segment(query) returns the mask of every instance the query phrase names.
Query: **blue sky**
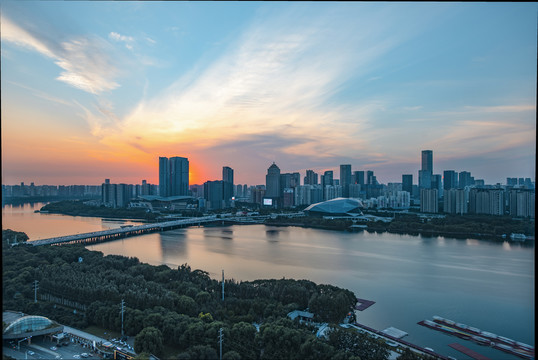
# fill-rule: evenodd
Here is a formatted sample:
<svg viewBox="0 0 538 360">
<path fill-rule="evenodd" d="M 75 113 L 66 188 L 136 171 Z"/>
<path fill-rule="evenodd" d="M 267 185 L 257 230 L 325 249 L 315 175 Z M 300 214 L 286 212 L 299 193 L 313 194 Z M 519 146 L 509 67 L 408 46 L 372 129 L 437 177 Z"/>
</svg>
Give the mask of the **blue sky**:
<svg viewBox="0 0 538 360">
<path fill-rule="evenodd" d="M 506 177 L 535 177 L 537 3 L 507 3 L 211 2 L 2 2 L 2 183 L 35 182 L 39 184 L 101 183 L 105 177 L 115 182 L 140 183 L 142 178 L 157 183 L 158 156 L 184 156 L 190 158 L 192 183 L 218 179 L 223 165 L 234 167 L 236 183 L 264 184 L 266 170 L 274 160 L 283 172 L 334 170 L 337 177 L 340 164 L 352 164 L 352 170 L 374 170 L 380 182 L 400 182 L 402 173 L 418 174 L 421 149 L 434 150 L 434 173 L 445 170 L 468 171 L 489 183 L 505 182 Z"/>
</svg>

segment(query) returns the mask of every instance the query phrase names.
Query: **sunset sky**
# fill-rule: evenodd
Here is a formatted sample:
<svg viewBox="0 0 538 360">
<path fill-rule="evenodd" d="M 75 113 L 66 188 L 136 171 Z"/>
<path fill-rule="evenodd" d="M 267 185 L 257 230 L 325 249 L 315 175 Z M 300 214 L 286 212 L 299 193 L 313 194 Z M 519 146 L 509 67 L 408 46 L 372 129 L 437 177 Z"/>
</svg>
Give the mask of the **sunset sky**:
<svg viewBox="0 0 538 360">
<path fill-rule="evenodd" d="M 517 3 L 205 2 L 31 1 L 1 1 L 1 80 L 2 184 L 101 184 L 107 177 L 114 183 L 140 183 L 142 179 L 158 184 L 158 156 L 180 156 L 190 158 L 191 184 L 220 179 L 223 165 L 235 170 L 235 183 L 264 184 L 267 169 L 274 160 L 282 172 L 334 170 L 337 179 L 340 164 L 352 164 L 352 170 L 374 170 L 379 182 L 401 182 L 401 173 L 412 174 L 417 184 L 422 149 L 433 149 L 435 174 L 446 170 L 467 171 L 489 183 L 505 182 L 507 177 L 535 177 L 536 129 L 537 3 Z"/>
</svg>

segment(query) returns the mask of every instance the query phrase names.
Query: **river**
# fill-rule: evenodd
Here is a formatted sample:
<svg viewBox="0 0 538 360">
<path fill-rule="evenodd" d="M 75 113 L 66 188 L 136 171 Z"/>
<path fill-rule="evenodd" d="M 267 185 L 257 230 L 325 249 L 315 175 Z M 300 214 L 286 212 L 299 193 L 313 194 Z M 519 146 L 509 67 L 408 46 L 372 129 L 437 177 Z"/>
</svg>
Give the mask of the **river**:
<svg viewBox="0 0 538 360">
<path fill-rule="evenodd" d="M 353 233 L 293 227 L 279 227 L 260 225 L 235 225 L 237 226 L 194 227 L 150 234 L 88 246 L 105 254 L 118 254 L 133 257 L 154 265 L 166 264 L 173 268 L 187 262 L 192 268 L 205 270 L 214 278 L 220 278 L 223 269 L 227 279 L 248 280 L 267 278 L 307 279 L 319 283 L 331 284 L 352 290 L 358 297 L 375 301 L 374 305 L 362 312 L 357 311 L 357 321 L 380 330 L 393 326 L 408 333 L 405 340 L 460 359 L 469 358 L 446 345 L 457 342 L 492 359 L 518 359 L 492 348 L 488 348 L 420 326 L 417 322 L 437 315 L 526 343 L 534 345 L 534 248 L 506 242 L 497 243 L 473 239 L 464 240 L 441 237 L 428 237 L 381 233 Z M 99 218 L 90 218 L 34 213 L 42 204 L 21 206 L 7 205 L 2 209 L 3 227 L 26 232 L 32 240 L 60 235 L 101 230 L 135 222 L 103 221 Z"/>
</svg>

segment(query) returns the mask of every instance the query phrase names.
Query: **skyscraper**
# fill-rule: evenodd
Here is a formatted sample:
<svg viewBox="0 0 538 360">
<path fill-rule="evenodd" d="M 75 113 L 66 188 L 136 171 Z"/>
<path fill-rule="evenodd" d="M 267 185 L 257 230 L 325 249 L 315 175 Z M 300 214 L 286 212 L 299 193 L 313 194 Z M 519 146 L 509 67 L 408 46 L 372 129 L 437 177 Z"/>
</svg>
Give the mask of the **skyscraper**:
<svg viewBox="0 0 538 360">
<path fill-rule="evenodd" d="M 265 197 L 274 199 L 280 197 L 280 170 L 278 166 L 273 162 L 273 163 L 268 169 L 266 177 L 266 186 Z"/>
<path fill-rule="evenodd" d="M 174 196 L 184 196 L 188 195 L 189 183 L 189 163 L 187 158 L 179 157 L 173 157 L 169 158 L 163 157 L 159 157 L 159 193 L 161 197 Z"/>
<path fill-rule="evenodd" d="M 304 179 L 304 185 L 317 185 L 318 183 L 318 174 L 316 173 L 312 170 L 306 170 L 306 175 Z"/>
<path fill-rule="evenodd" d="M 292 178 L 291 187 L 294 188 L 300 186 L 300 174 L 299 172 L 296 172 L 292 173 Z"/>
<path fill-rule="evenodd" d="M 159 157 L 159 194 L 161 197 L 165 197 L 169 196 L 170 180 L 169 165 L 168 158 L 164 157 Z"/>
<path fill-rule="evenodd" d="M 470 186 L 474 185 L 474 177 L 472 177 L 470 172 L 464 171 L 463 171 L 459 173 L 459 177 L 458 186 L 460 188 L 465 188 L 466 186 Z"/>
<path fill-rule="evenodd" d="M 210 210 L 221 209 L 225 207 L 224 194 L 223 195 L 224 185 L 224 181 L 208 181 L 204 183 L 204 198 L 206 201 L 206 207 Z"/>
<path fill-rule="evenodd" d="M 403 174 L 402 177 L 402 191 L 406 191 L 410 193 L 411 194 L 414 192 L 412 191 L 413 185 L 413 178 L 412 174 Z"/>
<path fill-rule="evenodd" d="M 225 182 L 234 183 L 234 173 L 233 169 L 227 166 L 224 166 L 222 172 L 222 180 Z"/>
<path fill-rule="evenodd" d="M 364 185 L 365 183 L 365 176 L 364 171 L 355 171 L 353 172 L 354 176 L 353 183 L 356 184 Z"/>
<path fill-rule="evenodd" d="M 424 188 L 428 189 L 432 187 L 433 169 L 433 150 L 422 150 L 422 167 L 419 171 L 419 188 L 423 189 Z"/>
<path fill-rule="evenodd" d="M 458 174 L 453 170 L 445 170 L 443 174 L 443 186 L 444 190 L 446 190 L 453 189 L 458 187 L 457 181 L 458 177 Z"/>
<path fill-rule="evenodd" d="M 367 177 L 367 184 L 370 185 L 374 185 L 374 172 L 370 170 L 369 169 L 366 173 Z"/>
<path fill-rule="evenodd" d="M 325 171 L 323 177 L 323 183 L 321 184 L 323 187 L 324 188 L 329 185 L 332 186 L 333 184 L 333 171 L 331 170 L 327 170 L 329 171 Z"/>
<path fill-rule="evenodd" d="M 420 211 L 423 212 L 434 213 L 438 213 L 438 189 L 422 189 L 420 195 Z"/>
<path fill-rule="evenodd" d="M 349 186 L 351 183 L 351 165 L 346 164 L 344 165 L 340 165 L 340 184 L 342 187 L 342 196 L 345 197 L 349 197 Z"/>
<path fill-rule="evenodd" d="M 422 166 L 421 170 L 431 171 L 429 172 L 433 173 L 433 151 L 431 150 L 423 150 L 422 153 Z"/>
<path fill-rule="evenodd" d="M 189 163 L 187 158 L 179 157 L 173 157 L 169 159 L 170 177 L 170 196 L 187 196 L 189 187 Z"/>
<path fill-rule="evenodd" d="M 234 193 L 234 173 L 233 169 L 227 166 L 224 166 L 222 171 L 223 191 L 223 196 L 227 207 L 230 203 L 230 199 L 233 197 Z"/>
</svg>

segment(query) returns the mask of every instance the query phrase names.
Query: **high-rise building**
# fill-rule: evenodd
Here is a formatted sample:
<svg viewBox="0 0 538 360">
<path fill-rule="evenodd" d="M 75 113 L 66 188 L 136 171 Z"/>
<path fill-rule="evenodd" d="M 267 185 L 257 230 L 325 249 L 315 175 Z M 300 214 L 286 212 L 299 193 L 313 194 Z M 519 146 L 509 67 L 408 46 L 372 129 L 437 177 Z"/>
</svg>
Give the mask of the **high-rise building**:
<svg viewBox="0 0 538 360">
<path fill-rule="evenodd" d="M 280 170 L 278 166 L 273 162 L 273 163 L 268 169 L 266 177 L 266 186 L 265 197 L 269 198 L 278 199 L 281 195 L 280 190 L 281 192 L 280 183 Z"/>
<path fill-rule="evenodd" d="M 159 195 L 162 197 L 167 197 L 169 193 L 170 185 L 170 181 L 169 162 L 167 157 L 159 157 Z"/>
<path fill-rule="evenodd" d="M 458 189 L 459 188 L 465 188 L 465 187 L 474 185 L 474 177 L 472 177 L 470 172 L 464 171 L 463 171 L 459 173 Z"/>
<path fill-rule="evenodd" d="M 291 188 L 286 188 L 283 190 L 282 197 L 282 205 L 284 208 L 288 208 L 293 206 L 294 204 L 294 190 Z"/>
<path fill-rule="evenodd" d="M 170 186 L 171 192 L 169 196 L 187 196 L 189 193 L 189 163 L 187 158 L 181 157 L 172 157 L 169 159 L 170 179 Z"/>
<path fill-rule="evenodd" d="M 422 153 L 422 165 L 421 170 L 429 171 L 433 174 L 433 151 L 431 150 L 423 150 Z"/>
<path fill-rule="evenodd" d="M 224 200 L 226 204 L 227 207 L 228 205 L 229 207 L 231 198 L 234 196 L 234 172 L 232 168 L 227 166 L 224 166 L 222 171 L 223 191 Z"/>
<path fill-rule="evenodd" d="M 507 178 L 506 183 L 507 186 L 516 186 L 517 184 L 517 178 Z"/>
<path fill-rule="evenodd" d="M 369 169 L 366 173 L 367 177 L 366 182 L 367 180 L 367 185 L 375 185 L 374 180 L 374 172 L 370 170 Z"/>
<path fill-rule="evenodd" d="M 222 179 L 225 183 L 226 182 L 233 184 L 234 182 L 234 170 L 230 167 L 228 166 L 224 166 L 222 172 Z"/>
<path fill-rule="evenodd" d="M 294 172 L 293 174 L 292 172 L 291 187 L 294 188 L 301 185 L 300 182 L 300 173 L 298 172 Z"/>
<path fill-rule="evenodd" d="M 402 177 L 402 191 L 405 191 L 412 195 L 413 192 L 413 175 L 411 174 L 403 174 Z"/>
<path fill-rule="evenodd" d="M 235 188 L 235 192 L 234 194 L 236 198 L 242 198 L 243 196 L 243 185 L 239 184 L 234 187 Z"/>
<path fill-rule="evenodd" d="M 324 194 L 323 196 L 325 201 L 340 197 L 342 197 L 342 186 L 338 185 L 327 185 L 323 190 Z"/>
<path fill-rule="evenodd" d="M 355 171 L 353 172 L 354 176 L 353 183 L 356 184 L 364 185 L 365 183 L 365 176 L 364 171 Z"/>
<path fill-rule="evenodd" d="M 331 170 L 327 170 L 326 172 L 325 170 L 323 177 L 323 181 L 321 185 L 324 187 L 328 185 L 333 185 L 334 176 L 333 175 L 333 171 Z"/>
<path fill-rule="evenodd" d="M 361 194 L 361 187 L 364 185 L 356 184 L 351 184 L 350 187 L 349 196 L 352 198 L 360 198 Z"/>
<path fill-rule="evenodd" d="M 504 191 L 501 189 L 484 189 L 474 188 L 470 190 L 469 199 L 469 213 L 479 214 L 500 215 L 504 215 L 505 206 Z"/>
<path fill-rule="evenodd" d="M 317 185 L 318 183 L 318 174 L 316 173 L 312 170 L 307 170 L 306 173 L 306 175 L 304 179 L 304 185 Z"/>
<path fill-rule="evenodd" d="M 535 191 L 527 189 L 514 189 L 510 191 L 509 202 L 509 212 L 512 217 L 526 217 L 535 218 Z"/>
<path fill-rule="evenodd" d="M 322 184 L 323 192 L 323 198 L 324 200 L 328 200 L 331 198 L 327 198 L 327 194 L 326 188 L 329 186 L 333 186 L 334 179 L 333 176 L 333 171 L 331 170 L 327 170 L 322 177 L 321 186 Z"/>
<path fill-rule="evenodd" d="M 444 202 L 444 212 L 452 214 L 463 214 L 467 213 L 467 206 L 465 194 L 465 190 L 461 189 L 457 189 L 451 188 L 453 189 L 448 189 L 444 190 L 444 196 L 443 194 Z"/>
<path fill-rule="evenodd" d="M 420 211 L 430 213 L 438 213 L 438 189 L 422 189 L 420 195 Z"/>
<path fill-rule="evenodd" d="M 423 187 L 427 189 L 432 188 L 433 174 L 433 150 L 422 150 L 422 163 L 421 170 L 419 170 L 419 188 L 423 189 Z"/>
<path fill-rule="evenodd" d="M 443 173 L 443 185 L 444 183 L 443 189 L 446 190 L 458 188 L 458 183 L 457 185 L 458 179 L 458 174 L 453 170 L 445 170 Z"/>
<path fill-rule="evenodd" d="M 159 193 L 161 197 L 176 196 L 184 196 L 188 195 L 189 185 L 189 163 L 187 158 L 179 157 L 173 157 L 169 158 L 163 157 L 159 157 Z"/>
<path fill-rule="evenodd" d="M 104 206 L 109 207 L 116 207 L 116 192 L 117 188 L 116 184 L 112 184 L 110 183 L 110 179 L 105 179 L 105 183 L 102 184 L 102 191 L 101 195 L 102 197 L 101 199 Z"/>
<path fill-rule="evenodd" d="M 204 183 L 204 198 L 206 201 L 206 209 L 211 210 L 221 209 L 225 207 L 224 194 L 224 181 L 208 181 Z"/>
<path fill-rule="evenodd" d="M 340 165 L 340 186 L 342 186 L 342 196 L 347 198 L 348 196 L 349 198 L 349 186 L 351 183 L 351 176 L 352 174 L 351 169 L 351 165 L 347 164 L 343 164 L 345 165 Z"/>
<path fill-rule="evenodd" d="M 428 189 L 432 188 L 432 175 L 431 171 L 427 170 L 419 170 L 419 188 L 422 189 Z"/>
</svg>

